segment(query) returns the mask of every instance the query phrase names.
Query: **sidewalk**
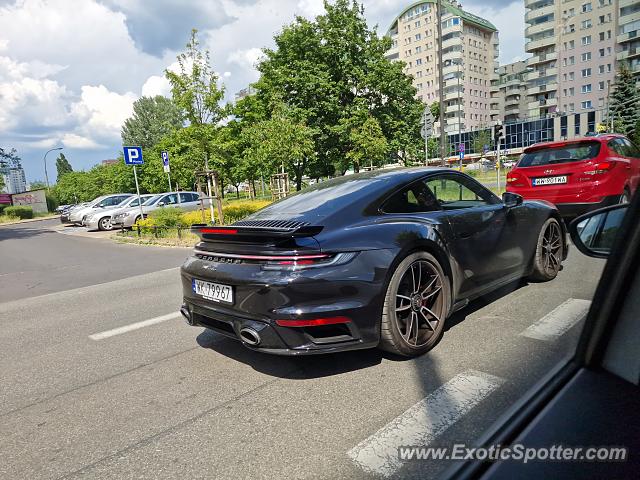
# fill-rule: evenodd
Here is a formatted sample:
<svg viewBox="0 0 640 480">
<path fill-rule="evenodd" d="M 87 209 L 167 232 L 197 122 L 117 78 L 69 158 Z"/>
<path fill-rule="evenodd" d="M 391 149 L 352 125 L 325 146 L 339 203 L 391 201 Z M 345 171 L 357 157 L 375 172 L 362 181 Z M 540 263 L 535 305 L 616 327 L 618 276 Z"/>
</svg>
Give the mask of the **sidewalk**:
<svg viewBox="0 0 640 480">
<path fill-rule="evenodd" d="M 26 219 L 10 222 L 4 223 L 0 223 L 0 227 L 8 225 L 14 225 L 24 223 L 28 223 L 54 219 L 59 217 L 59 215 L 50 215 L 50 216 L 34 218 L 32 219 Z"/>
</svg>

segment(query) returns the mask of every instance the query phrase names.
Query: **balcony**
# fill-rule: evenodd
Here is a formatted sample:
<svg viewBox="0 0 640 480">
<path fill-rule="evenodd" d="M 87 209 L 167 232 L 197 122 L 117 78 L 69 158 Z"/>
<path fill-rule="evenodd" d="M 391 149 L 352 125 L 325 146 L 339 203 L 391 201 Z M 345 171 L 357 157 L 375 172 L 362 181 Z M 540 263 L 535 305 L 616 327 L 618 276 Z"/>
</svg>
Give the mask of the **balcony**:
<svg viewBox="0 0 640 480">
<path fill-rule="evenodd" d="M 545 22 L 525 28 L 525 37 L 530 37 L 534 35 L 545 31 L 554 29 L 555 23 L 552 19 L 549 21 Z"/>
<path fill-rule="evenodd" d="M 516 96 L 506 97 L 504 104 L 505 106 L 506 107 L 514 105 L 518 106 L 520 103 L 520 98 Z"/>
<path fill-rule="evenodd" d="M 616 40 L 618 43 L 622 43 L 630 41 L 640 37 L 640 32 L 639 30 L 635 30 L 621 35 L 616 36 Z"/>
<path fill-rule="evenodd" d="M 443 76 L 461 71 L 462 67 L 456 64 L 450 64 L 452 65 L 444 66 L 443 71 Z"/>
<path fill-rule="evenodd" d="M 500 109 L 494 108 L 493 108 L 489 110 L 490 117 L 491 116 L 500 116 L 501 114 L 501 113 Z"/>
<path fill-rule="evenodd" d="M 551 36 L 544 38 L 527 42 L 525 45 L 525 51 L 529 52 L 533 52 L 539 49 L 548 47 L 552 45 L 555 45 L 556 41 L 556 35 L 551 35 Z"/>
<path fill-rule="evenodd" d="M 525 15 L 525 22 L 528 22 L 542 16 L 548 15 L 555 12 L 555 5 L 551 4 L 536 9 L 527 11 Z M 525 4 L 526 6 L 526 1 Z"/>
<path fill-rule="evenodd" d="M 443 49 L 454 46 L 461 45 L 462 42 L 461 37 L 457 36 L 456 37 L 447 39 L 443 41 L 442 46 Z"/>
<path fill-rule="evenodd" d="M 557 84 L 555 81 L 544 85 L 537 86 L 531 87 L 529 88 L 527 94 L 531 95 L 548 92 L 556 91 L 557 89 Z"/>
<path fill-rule="evenodd" d="M 534 56 L 528 59 L 527 60 L 527 65 L 530 66 L 536 65 L 538 64 L 552 61 L 557 60 L 558 56 L 558 52 L 550 52 L 552 53 L 547 53 Z"/>
<path fill-rule="evenodd" d="M 464 113 L 464 105 L 459 106 L 458 104 L 454 104 L 456 105 L 451 105 L 446 107 L 445 109 L 445 113 L 448 114 L 457 114 L 459 110 Z"/>
<path fill-rule="evenodd" d="M 451 52 L 445 53 L 442 58 L 445 66 L 447 61 L 452 61 L 458 63 L 462 61 L 462 55 L 463 55 L 461 51 L 453 51 Z"/>
<path fill-rule="evenodd" d="M 527 73 L 527 80 L 534 80 L 540 78 L 551 77 L 558 74 L 558 70 L 555 66 L 550 68 L 546 68 L 543 70 L 535 70 L 531 72 Z"/>
<path fill-rule="evenodd" d="M 616 56 L 617 60 L 625 60 L 639 56 L 640 56 L 640 47 L 633 47 L 635 48 L 627 49 L 629 50 L 619 52 Z"/>
<path fill-rule="evenodd" d="M 513 105 L 506 105 L 505 108 L 505 114 L 513 114 L 519 112 L 520 108 L 520 102 L 517 103 Z"/>
<path fill-rule="evenodd" d="M 452 25 L 446 28 L 442 29 L 442 34 L 443 36 L 449 33 L 458 32 L 462 33 L 462 26 L 463 25 L 460 24 L 456 25 Z"/>
<path fill-rule="evenodd" d="M 444 94 L 444 99 L 447 100 L 452 100 L 460 98 L 463 94 L 463 92 L 459 91 L 453 91 Z"/>
</svg>

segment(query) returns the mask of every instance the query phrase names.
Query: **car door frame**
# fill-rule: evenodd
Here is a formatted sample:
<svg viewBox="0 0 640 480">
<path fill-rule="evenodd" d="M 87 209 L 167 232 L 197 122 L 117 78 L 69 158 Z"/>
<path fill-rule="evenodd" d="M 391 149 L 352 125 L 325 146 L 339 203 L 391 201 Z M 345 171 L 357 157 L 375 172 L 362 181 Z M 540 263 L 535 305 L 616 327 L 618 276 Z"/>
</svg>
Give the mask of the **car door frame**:
<svg viewBox="0 0 640 480">
<path fill-rule="evenodd" d="M 512 268 L 509 262 L 497 261 L 509 253 L 515 246 L 517 226 L 513 221 L 510 211 L 496 195 L 473 178 L 455 171 L 436 171 L 425 177 L 426 182 L 442 176 L 460 183 L 467 188 L 477 194 L 476 190 L 483 191 L 496 202 L 472 207 L 448 210 L 443 209 L 454 238 L 453 244 L 448 247 L 462 268 L 462 272 L 465 278 L 460 279 L 459 294 L 461 298 L 466 298 L 470 300 L 496 288 L 500 285 L 508 283 L 520 277 L 521 271 L 511 272 Z M 501 241 L 492 242 L 485 255 L 480 255 L 481 260 L 476 260 L 479 256 L 472 243 L 477 241 L 481 232 L 491 226 L 499 228 Z M 471 230 L 467 229 L 462 230 L 461 225 L 464 221 L 469 222 L 475 219 L 476 226 L 470 226 Z M 492 265 L 494 261 L 498 267 L 494 270 L 483 268 L 482 265 Z M 501 248 L 495 248 L 497 244 Z"/>
</svg>

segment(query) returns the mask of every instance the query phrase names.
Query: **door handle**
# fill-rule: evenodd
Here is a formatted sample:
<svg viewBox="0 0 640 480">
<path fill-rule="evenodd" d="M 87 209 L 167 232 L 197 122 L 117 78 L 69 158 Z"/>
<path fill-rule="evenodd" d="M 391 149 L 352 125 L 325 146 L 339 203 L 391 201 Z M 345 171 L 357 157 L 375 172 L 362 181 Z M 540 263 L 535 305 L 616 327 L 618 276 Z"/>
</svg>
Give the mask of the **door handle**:
<svg viewBox="0 0 640 480">
<path fill-rule="evenodd" d="M 472 233 L 470 232 L 461 232 L 459 236 L 464 239 L 470 238 L 472 235 Z"/>
</svg>

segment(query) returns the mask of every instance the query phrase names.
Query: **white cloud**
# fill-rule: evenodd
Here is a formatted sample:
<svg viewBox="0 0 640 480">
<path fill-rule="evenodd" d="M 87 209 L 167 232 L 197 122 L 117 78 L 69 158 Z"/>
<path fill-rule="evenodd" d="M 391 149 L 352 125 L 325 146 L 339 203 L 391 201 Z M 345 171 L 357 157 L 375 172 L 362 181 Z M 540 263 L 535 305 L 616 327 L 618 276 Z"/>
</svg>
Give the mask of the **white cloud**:
<svg viewBox="0 0 640 480">
<path fill-rule="evenodd" d="M 153 75 L 148 78 L 142 87 L 141 92 L 141 96 L 148 96 L 152 97 L 158 95 L 166 96 L 170 96 L 171 87 L 169 81 L 163 76 Z"/>
<path fill-rule="evenodd" d="M 69 133 L 63 135 L 61 141 L 65 148 L 80 149 L 94 149 L 100 147 L 100 145 L 91 139 L 86 137 L 81 136 L 76 134 Z M 53 145 L 57 142 L 52 142 Z"/>
<path fill-rule="evenodd" d="M 299 13 L 304 16 L 309 17 L 314 17 L 323 14 L 325 10 L 324 9 L 323 0 L 300 0 L 297 4 L 297 8 Z"/>
<path fill-rule="evenodd" d="M 133 114 L 133 104 L 137 97 L 134 93 L 129 92 L 122 95 L 109 90 L 103 85 L 97 86 L 83 86 L 80 101 L 75 103 L 71 108 L 72 114 L 77 117 L 80 125 L 79 131 L 86 132 L 87 137 L 110 138 L 119 137 L 120 129 L 125 120 Z"/>
</svg>

